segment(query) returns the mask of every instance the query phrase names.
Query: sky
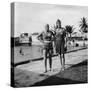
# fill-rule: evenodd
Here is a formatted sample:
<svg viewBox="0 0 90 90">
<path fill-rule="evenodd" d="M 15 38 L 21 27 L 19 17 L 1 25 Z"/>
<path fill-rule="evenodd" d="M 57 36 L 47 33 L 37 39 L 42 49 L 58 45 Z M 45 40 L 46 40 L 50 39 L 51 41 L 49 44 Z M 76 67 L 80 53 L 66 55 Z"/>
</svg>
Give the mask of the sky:
<svg viewBox="0 0 90 90">
<path fill-rule="evenodd" d="M 27 33 L 42 32 L 44 30 L 45 24 L 49 24 L 50 26 L 50 28 L 54 26 L 58 18 L 59 19 L 60 19 L 62 23 L 62 27 L 65 27 L 65 25 L 74 25 L 75 29 L 75 31 L 78 31 L 79 27 L 79 22 L 82 17 L 84 17 L 88 18 L 88 7 L 86 6 L 77 6 L 61 5 L 48 4 L 44 4 L 28 3 L 23 3 L 19 2 L 21 3 L 15 3 L 15 34 L 14 32 L 15 36 L 15 37 L 20 35 L 22 33 Z"/>
</svg>

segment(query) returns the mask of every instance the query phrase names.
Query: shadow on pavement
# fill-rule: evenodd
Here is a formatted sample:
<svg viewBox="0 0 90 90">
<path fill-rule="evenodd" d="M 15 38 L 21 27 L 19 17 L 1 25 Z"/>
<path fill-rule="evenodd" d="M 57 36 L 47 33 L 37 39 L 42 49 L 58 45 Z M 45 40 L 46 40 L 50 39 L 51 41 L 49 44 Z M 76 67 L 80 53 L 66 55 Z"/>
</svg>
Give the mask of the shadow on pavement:
<svg viewBox="0 0 90 90">
<path fill-rule="evenodd" d="M 88 60 L 86 60 L 78 64 L 74 65 L 72 65 L 72 66 L 68 68 L 63 71 L 51 76 L 44 74 L 46 73 L 39 74 L 34 72 L 23 70 L 16 68 L 15 67 L 14 80 L 14 87 L 27 87 L 40 86 L 44 86 L 59 85 L 74 84 L 78 84 L 87 83 L 88 81 L 88 77 L 87 75 L 88 71 L 87 67 L 88 69 Z"/>
<path fill-rule="evenodd" d="M 52 76 L 44 80 L 33 85 L 31 86 L 46 86 L 55 85 L 59 85 L 72 84 L 79 84 L 84 83 L 86 82 L 76 81 L 72 80 L 63 78 L 61 78 L 54 76 Z"/>
<path fill-rule="evenodd" d="M 51 76 L 44 80 L 40 82 L 38 82 L 31 86 L 46 86 L 55 85 L 59 85 L 74 84 L 78 84 L 87 83 L 88 82 L 87 79 L 87 67 L 88 61 L 86 60 L 78 64 L 74 65 L 62 72 L 59 72 L 58 74 Z"/>
<path fill-rule="evenodd" d="M 72 66 L 72 67 L 76 67 L 84 65 L 88 65 L 88 60 L 87 59 L 84 61 L 79 63 Z"/>
</svg>

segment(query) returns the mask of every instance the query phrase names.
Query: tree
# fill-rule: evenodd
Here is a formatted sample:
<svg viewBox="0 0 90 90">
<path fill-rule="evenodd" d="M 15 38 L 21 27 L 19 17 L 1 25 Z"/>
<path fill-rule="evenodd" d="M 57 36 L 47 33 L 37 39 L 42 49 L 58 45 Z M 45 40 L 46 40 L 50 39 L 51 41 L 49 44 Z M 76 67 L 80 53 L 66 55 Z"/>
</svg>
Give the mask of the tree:
<svg viewBox="0 0 90 90">
<path fill-rule="evenodd" d="M 84 16 L 82 19 L 81 17 L 79 28 L 80 26 L 80 32 L 85 33 L 89 32 L 88 31 L 88 25 L 87 20 Z"/>
<path fill-rule="evenodd" d="M 71 37 L 71 35 L 74 29 L 73 26 L 67 25 L 66 24 L 65 29 L 68 34 L 70 34 L 70 39 Z"/>
<path fill-rule="evenodd" d="M 83 34 L 88 33 L 88 25 L 87 20 L 84 16 L 82 19 L 81 17 L 80 24 L 79 23 L 80 30 L 79 31 Z M 83 42 L 84 40 L 83 44 L 85 47 L 85 39 L 84 41 L 85 37 L 83 37 Z"/>
</svg>

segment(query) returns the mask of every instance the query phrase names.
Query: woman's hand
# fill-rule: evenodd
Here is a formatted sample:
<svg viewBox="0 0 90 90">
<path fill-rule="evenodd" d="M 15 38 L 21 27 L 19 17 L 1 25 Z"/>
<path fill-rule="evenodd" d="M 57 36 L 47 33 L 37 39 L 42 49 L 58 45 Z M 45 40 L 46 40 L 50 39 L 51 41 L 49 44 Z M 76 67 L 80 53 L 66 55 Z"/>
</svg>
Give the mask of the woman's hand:
<svg viewBox="0 0 90 90">
<path fill-rule="evenodd" d="M 67 44 L 65 44 L 64 47 L 67 47 Z"/>
</svg>

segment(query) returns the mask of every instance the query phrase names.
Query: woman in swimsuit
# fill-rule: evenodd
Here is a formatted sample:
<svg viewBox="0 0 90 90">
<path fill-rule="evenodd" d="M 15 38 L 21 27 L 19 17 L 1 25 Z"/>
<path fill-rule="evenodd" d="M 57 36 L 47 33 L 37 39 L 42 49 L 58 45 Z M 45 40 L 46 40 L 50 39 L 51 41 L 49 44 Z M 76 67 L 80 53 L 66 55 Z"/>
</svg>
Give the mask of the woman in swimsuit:
<svg viewBox="0 0 90 90">
<path fill-rule="evenodd" d="M 56 22 L 56 29 L 55 27 L 56 36 L 55 34 L 56 40 L 55 38 L 56 51 L 59 55 L 60 56 L 61 70 L 64 70 L 65 66 L 65 52 L 66 38 L 66 34 L 64 28 L 61 27 L 61 21 L 58 19 Z"/>
<path fill-rule="evenodd" d="M 53 36 L 53 34 L 49 29 L 49 24 L 46 24 L 45 27 L 45 31 L 41 33 L 38 37 L 38 38 L 43 44 L 43 52 L 45 65 L 45 72 L 47 72 L 47 56 L 49 58 L 49 62 L 50 72 L 52 68 L 52 56 L 53 46 L 52 43 L 54 34 Z"/>
</svg>

